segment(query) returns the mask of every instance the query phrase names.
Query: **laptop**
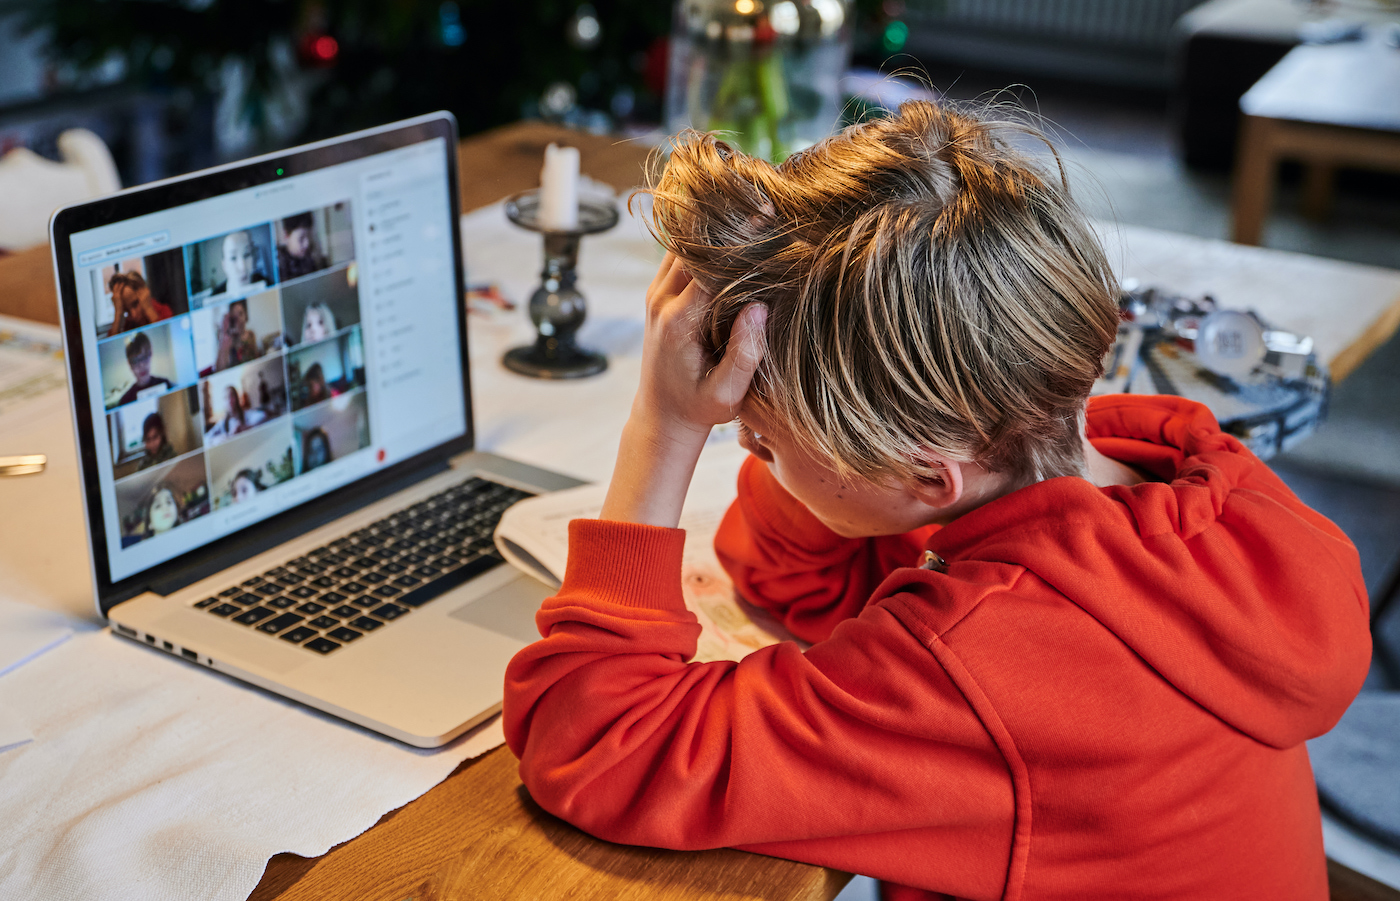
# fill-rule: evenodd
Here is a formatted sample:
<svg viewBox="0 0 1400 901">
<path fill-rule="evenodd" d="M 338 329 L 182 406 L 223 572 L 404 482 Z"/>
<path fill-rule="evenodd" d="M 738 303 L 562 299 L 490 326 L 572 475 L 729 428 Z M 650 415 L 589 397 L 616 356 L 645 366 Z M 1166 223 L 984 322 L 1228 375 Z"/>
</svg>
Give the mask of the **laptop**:
<svg viewBox="0 0 1400 901">
<path fill-rule="evenodd" d="M 474 449 L 458 202 L 456 121 L 438 113 L 156 183 L 56 211 L 50 225 L 97 610 L 120 635 L 418 747 L 439 747 L 499 711 L 506 662 L 537 635 L 532 618 L 548 588 L 503 563 L 491 540 L 502 510 L 521 498 L 578 484 L 576 480 Z"/>
</svg>

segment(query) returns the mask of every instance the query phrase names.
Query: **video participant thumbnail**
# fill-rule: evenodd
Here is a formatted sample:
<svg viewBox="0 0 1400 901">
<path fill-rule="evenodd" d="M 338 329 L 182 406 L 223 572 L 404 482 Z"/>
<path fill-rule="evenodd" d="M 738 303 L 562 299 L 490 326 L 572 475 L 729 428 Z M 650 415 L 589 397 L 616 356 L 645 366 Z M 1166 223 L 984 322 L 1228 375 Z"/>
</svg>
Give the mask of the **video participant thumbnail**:
<svg viewBox="0 0 1400 901">
<path fill-rule="evenodd" d="M 194 306 L 204 306 L 222 299 L 232 299 L 264 290 L 277 282 L 273 265 L 272 229 L 270 223 L 264 223 L 184 246 L 184 255 L 188 276 L 190 297 Z"/>
<path fill-rule="evenodd" d="M 277 243 L 278 279 L 284 283 L 351 260 L 355 257 L 351 205 L 348 200 L 332 205 L 286 217 L 275 222 Z"/>
<path fill-rule="evenodd" d="M 107 337 L 163 321 L 188 312 L 189 307 L 182 250 L 176 248 L 147 256 L 128 259 L 90 271 L 93 282 L 94 316 L 97 338 Z"/>
<path fill-rule="evenodd" d="M 282 303 L 286 341 L 290 345 L 307 344 L 326 339 L 337 332 L 361 322 L 358 288 L 358 266 L 353 262 L 346 266 L 284 287 L 282 291 Z"/>
<path fill-rule="evenodd" d="M 214 509 L 222 509 L 252 500 L 263 491 L 292 478 L 294 471 L 291 421 L 287 420 L 208 450 Z"/>
<path fill-rule="evenodd" d="M 213 304 L 190 313 L 196 365 L 201 377 L 236 366 L 281 350 L 283 346 L 282 322 L 277 291 L 271 290 L 245 298 Z"/>
<path fill-rule="evenodd" d="M 206 514 L 211 510 L 203 454 L 196 454 L 173 462 L 139 472 L 116 483 L 115 490 L 122 546 L 126 547 L 157 536 Z"/>
<path fill-rule="evenodd" d="M 214 446 L 287 413 L 287 397 L 282 355 L 275 355 L 237 368 L 216 373 L 204 381 L 200 387 L 204 419 L 204 442 L 206 446 Z"/>
<path fill-rule="evenodd" d="M 294 433 L 294 460 L 297 474 L 302 474 L 345 457 L 369 445 L 370 439 L 367 392 L 361 390 L 334 398 L 329 403 L 320 405 L 297 414 L 293 417 Z"/>
<path fill-rule="evenodd" d="M 335 338 L 289 352 L 288 357 L 288 377 L 292 410 L 299 410 L 347 393 L 365 385 L 365 369 L 363 347 L 360 328 L 356 327 L 342 333 Z"/>
<path fill-rule="evenodd" d="M 108 416 L 109 434 L 113 458 L 113 475 L 116 480 L 162 464 L 201 448 L 200 409 L 197 389 L 191 387 L 156 397 L 142 399 L 118 408 Z"/>
<path fill-rule="evenodd" d="M 197 378 L 188 316 L 183 316 L 139 331 L 127 333 L 100 343 L 98 349 L 105 409 L 109 409 L 193 383 Z"/>
</svg>

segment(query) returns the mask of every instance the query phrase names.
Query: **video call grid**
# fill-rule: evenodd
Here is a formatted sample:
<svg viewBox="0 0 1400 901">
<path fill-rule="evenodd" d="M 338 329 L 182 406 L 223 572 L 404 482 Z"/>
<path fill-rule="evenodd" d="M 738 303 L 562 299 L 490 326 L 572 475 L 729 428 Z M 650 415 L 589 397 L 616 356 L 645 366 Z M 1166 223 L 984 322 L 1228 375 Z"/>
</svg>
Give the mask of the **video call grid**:
<svg viewBox="0 0 1400 901">
<path fill-rule="evenodd" d="M 349 201 L 344 202 L 228 232 L 141 259 L 141 271 L 121 268 L 131 260 L 95 270 L 103 284 L 94 286 L 100 298 L 118 273 L 136 271 L 137 280 L 118 278 L 111 285 L 114 313 L 107 336 L 98 343 L 123 546 L 129 546 L 366 447 L 370 441 L 356 261 Z M 181 255 L 184 273 L 164 299 L 155 297 L 143 272 L 167 266 L 171 253 Z M 196 269 L 218 241 L 227 245 L 225 282 L 208 286 L 209 274 Z M 280 448 L 260 466 L 244 467 L 229 479 L 230 469 L 210 461 L 244 462 L 260 444 Z M 186 434 L 179 451 L 171 443 L 168 411 L 193 419 L 177 430 Z M 351 442 L 334 449 L 327 431 L 338 414 Z M 112 404 L 113 380 L 124 377 L 133 388 Z M 218 319 L 211 362 L 208 332 L 200 339 L 196 327 L 209 328 Z M 154 344 L 162 344 L 165 376 L 155 372 Z M 136 425 L 128 413 L 139 406 L 155 408 Z M 135 355 L 127 351 L 135 335 L 147 335 Z M 229 480 L 229 489 L 212 498 L 209 487 Z M 238 236 L 276 234 L 275 254 L 270 241 Z M 227 393 L 221 406 L 214 400 L 215 384 Z M 112 364 L 119 346 L 126 373 Z M 255 326 L 267 327 L 270 318 L 275 328 L 259 336 Z M 122 307 L 137 309 L 128 325 Z M 154 322 L 140 320 L 154 308 Z M 263 315 L 254 323 L 256 305 Z"/>
</svg>

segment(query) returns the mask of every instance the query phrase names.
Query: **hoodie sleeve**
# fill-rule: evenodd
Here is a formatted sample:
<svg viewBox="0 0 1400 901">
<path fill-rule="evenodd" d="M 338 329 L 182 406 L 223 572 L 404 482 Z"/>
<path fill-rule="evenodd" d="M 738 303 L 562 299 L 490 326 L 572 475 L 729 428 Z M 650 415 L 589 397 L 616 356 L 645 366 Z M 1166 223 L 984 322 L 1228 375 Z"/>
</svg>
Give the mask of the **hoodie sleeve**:
<svg viewBox="0 0 1400 901">
<path fill-rule="evenodd" d="M 1233 727 L 1275 748 L 1290 748 L 1333 727 L 1364 682 L 1370 659 L 1369 607 L 1358 552 L 1342 530 L 1302 502 L 1270 468 L 1232 436 L 1222 432 L 1208 408 L 1179 397 L 1099 397 L 1090 403 L 1088 435 L 1101 452 L 1159 475 L 1164 481 L 1104 490 L 1116 513 L 1076 529 L 1061 545 L 1069 551 L 1034 567 L 1070 595 L 1073 585 L 1119 586 L 1105 600 L 1078 593 L 1076 599 L 1174 686 Z M 1132 609 L 1150 610 L 1150 617 L 1129 614 Z"/>
<path fill-rule="evenodd" d="M 507 743 L 519 758 L 521 778 L 539 805 L 601 839 L 675 849 L 736 847 L 829 866 L 854 867 L 898 880 L 919 878 L 909 861 L 925 859 L 930 846 L 947 850 L 947 890 L 963 897 L 998 896 L 1009 857 L 1015 808 L 1009 771 L 990 736 L 946 672 L 888 611 L 874 606 L 804 654 L 791 641 L 753 653 L 740 662 L 685 663 L 695 650 L 699 626 L 682 602 L 679 578 L 683 532 L 600 520 L 571 523 L 568 570 L 559 594 L 545 602 L 536 619 L 544 639 L 519 652 L 507 671 L 504 714 Z"/>
<path fill-rule="evenodd" d="M 845 539 L 825 526 L 779 484 L 762 461 L 750 455 L 740 470 L 738 497 L 727 512 L 715 537 L 715 551 L 742 598 L 773 613 L 796 636 L 807 641 L 825 640 L 837 624 L 860 613 L 879 584 L 895 568 L 915 565 L 935 526 L 902 535 L 865 539 Z"/>
</svg>

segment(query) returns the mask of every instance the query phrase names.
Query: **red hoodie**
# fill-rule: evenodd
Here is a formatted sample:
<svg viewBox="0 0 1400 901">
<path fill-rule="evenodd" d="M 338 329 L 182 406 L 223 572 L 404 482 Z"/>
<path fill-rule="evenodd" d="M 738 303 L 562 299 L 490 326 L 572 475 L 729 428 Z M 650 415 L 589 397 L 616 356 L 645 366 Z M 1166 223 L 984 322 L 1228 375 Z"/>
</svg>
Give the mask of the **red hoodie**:
<svg viewBox="0 0 1400 901">
<path fill-rule="evenodd" d="M 941 529 L 887 538 L 846 540 L 825 529 L 752 458 L 741 471 L 739 494 L 715 541 L 741 595 L 776 612 L 812 649 L 781 643 L 733 663 L 687 664 L 700 629 L 680 598 L 681 531 L 610 522 L 574 521 L 565 584 L 536 615 L 543 639 L 520 652 L 506 673 L 505 730 L 527 788 L 544 808 L 608 841 L 684 849 L 730 846 L 830 866 L 968 899 L 1214 898 L 1326 899 L 1327 887 L 1316 795 L 1303 741 L 1330 729 L 1359 689 L 1369 661 L 1368 605 L 1355 550 L 1339 529 L 1304 505 L 1201 406 L 1180 399 L 1119 396 L 1091 403 L 1088 433 L 1099 451 L 1168 480 L 1100 489 L 1079 478 L 1053 478 L 997 499 Z M 925 546 L 949 561 L 943 572 L 914 568 Z"/>
</svg>

